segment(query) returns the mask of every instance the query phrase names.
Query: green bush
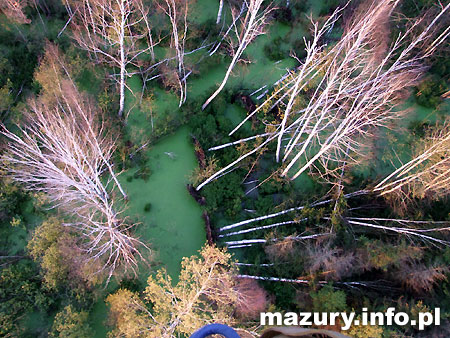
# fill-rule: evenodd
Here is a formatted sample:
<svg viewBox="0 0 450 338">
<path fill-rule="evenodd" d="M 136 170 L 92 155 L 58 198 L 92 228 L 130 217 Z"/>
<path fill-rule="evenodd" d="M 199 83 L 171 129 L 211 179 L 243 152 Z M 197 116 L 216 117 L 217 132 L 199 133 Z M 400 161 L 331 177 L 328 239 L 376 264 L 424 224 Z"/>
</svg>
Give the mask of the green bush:
<svg viewBox="0 0 450 338">
<path fill-rule="evenodd" d="M 319 15 L 322 16 L 332 13 L 341 3 L 341 1 L 339 0 L 323 0 L 322 3 L 321 9 L 320 10 Z"/>
<path fill-rule="evenodd" d="M 313 305 L 313 311 L 320 312 L 342 312 L 346 310 L 346 295 L 344 291 L 334 291 L 333 287 L 329 285 L 326 285 L 316 292 L 311 292 L 310 295 L 312 299 Z"/>
<path fill-rule="evenodd" d="M 418 104 L 428 108 L 433 108 L 433 109 L 437 107 L 441 101 L 441 95 L 446 91 L 447 87 L 444 80 L 440 79 L 435 76 L 432 76 L 423 81 L 417 86 L 415 96 L 416 100 Z"/>
<path fill-rule="evenodd" d="M 72 305 L 68 305 L 61 311 L 56 314 L 52 328 L 52 329 L 49 335 L 51 337 L 83 338 L 89 338 L 93 336 L 93 331 L 89 324 L 88 316 L 88 312 L 84 311 L 76 311 Z"/>
<path fill-rule="evenodd" d="M 150 169 L 147 165 L 143 165 L 139 170 L 134 173 L 133 178 L 136 179 L 142 179 L 147 182 L 151 174 L 151 170 Z"/>
<path fill-rule="evenodd" d="M 46 312 L 58 297 L 51 293 L 43 284 L 35 265 L 30 260 L 22 260 L 20 263 L 14 264 L 5 268 L 1 271 L 0 282 L 0 336 L 5 337 L 19 337 L 23 331 L 23 325 L 20 324 L 20 318 L 27 314 L 37 310 Z"/>
<path fill-rule="evenodd" d="M 401 11 L 408 17 L 414 17 L 418 16 L 423 13 L 424 10 L 428 9 L 434 5 L 436 1 L 432 0 L 405 0 L 401 2 Z"/>
<path fill-rule="evenodd" d="M 282 38 L 278 37 L 271 42 L 265 45 L 264 48 L 264 53 L 269 60 L 274 61 L 278 61 L 278 60 L 286 58 L 288 55 L 287 51 L 282 49 L 283 42 Z"/>
</svg>

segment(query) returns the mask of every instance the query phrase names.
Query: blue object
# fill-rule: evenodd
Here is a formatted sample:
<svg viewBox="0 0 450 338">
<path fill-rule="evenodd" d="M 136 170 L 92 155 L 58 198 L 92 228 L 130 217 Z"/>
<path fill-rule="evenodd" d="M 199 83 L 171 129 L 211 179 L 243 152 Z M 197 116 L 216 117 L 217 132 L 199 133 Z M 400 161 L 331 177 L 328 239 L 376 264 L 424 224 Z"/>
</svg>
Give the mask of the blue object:
<svg viewBox="0 0 450 338">
<path fill-rule="evenodd" d="M 226 325 L 220 324 L 208 324 L 195 332 L 189 337 L 192 338 L 204 338 L 209 336 L 213 334 L 218 334 L 222 335 L 226 338 L 240 338 L 240 337 L 235 330 L 230 327 Z"/>
</svg>

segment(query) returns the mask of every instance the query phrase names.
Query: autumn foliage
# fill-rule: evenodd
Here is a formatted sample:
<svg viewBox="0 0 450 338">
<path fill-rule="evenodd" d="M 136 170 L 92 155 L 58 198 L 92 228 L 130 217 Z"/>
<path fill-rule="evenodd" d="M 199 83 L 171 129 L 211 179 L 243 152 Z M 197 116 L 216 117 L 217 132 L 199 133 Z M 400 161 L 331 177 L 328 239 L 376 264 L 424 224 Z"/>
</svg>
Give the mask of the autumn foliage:
<svg viewBox="0 0 450 338">
<path fill-rule="evenodd" d="M 159 270 L 155 276 L 150 276 L 142 300 L 138 295 L 127 290 L 123 289 L 109 296 L 107 300 L 111 308 L 111 319 L 115 326 L 114 334 L 126 337 L 152 337 L 173 338 L 183 335 L 189 335 L 202 326 L 209 323 L 221 323 L 231 325 L 236 324 L 236 315 L 240 318 L 252 318 L 258 313 L 266 308 L 268 299 L 264 290 L 260 288 L 256 282 L 235 277 L 236 270 L 230 254 L 213 246 L 206 245 L 198 255 L 183 259 L 179 281 L 175 284 L 164 269 Z"/>
</svg>

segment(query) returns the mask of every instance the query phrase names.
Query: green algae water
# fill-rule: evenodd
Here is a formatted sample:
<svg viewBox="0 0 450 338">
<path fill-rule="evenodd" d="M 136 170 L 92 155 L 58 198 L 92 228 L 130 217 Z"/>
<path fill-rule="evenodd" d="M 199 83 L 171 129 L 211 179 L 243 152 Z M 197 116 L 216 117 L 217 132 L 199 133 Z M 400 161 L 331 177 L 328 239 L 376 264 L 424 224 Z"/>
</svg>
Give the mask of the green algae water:
<svg viewBox="0 0 450 338">
<path fill-rule="evenodd" d="M 153 256 L 149 258 L 150 266 L 144 265 L 140 267 L 138 278 L 142 285 L 146 285 L 147 277 L 163 266 L 176 283 L 178 277 L 182 258 L 196 254 L 206 241 L 201 208 L 189 194 L 186 188 L 190 173 L 198 166 L 187 126 L 183 126 L 155 143 L 150 143 L 146 149 L 147 162 L 150 172 L 148 179 L 144 180 L 137 175 L 140 168 L 133 168 L 123 173 L 119 178 L 129 197 L 125 214 L 140 223 L 134 228 L 139 239 L 150 247 Z M 268 27 L 267 34 L 259 36 L 247 49 L 245 53 L 252 62 L 248 64 L 237 64 L 225 88 L 249 93 L 265 85 L 272 86 L 287 70 L 296 66 L 296 61 L 289 56 L 289 48 L 286 47 L 279 60 L 269 60 L 264 51 L 266 45 L 274 44 L 276 39 L 288 35 L 290 44 L 307 35 L 307 29 L 299 24 L 294 27 L 276 22 Z M 127 80 L 128 90 L 126 90 L 125 109 L 127 120 L 125 131 L 126 137 L 135 145 L 143 145 L 148 142 L 153 132 L 150 117 L 140 110 L 137 103 L 141 95 L 142 81 L 136 74 Z M 226 57 L 221 63 L 212 65 L 200 76 L 193 76 L 188 79 L 188 100 L 195 100 L 212 94 L 222 80 L 231 60 Z M 176 93 L 166 91 L 153 83 L 149 83 L 146 92 L 153 95 L 153 116 L 155 128 L 171 116 L 175 119 L 179 118 L 178 98 Z M 106 337 L 108 330 L 106 323 L 108 310 L 104 300 L 107 294 L 115 291 L 118 285 L 111 285 L 94 306 L 90 314 L 91 324 L 96 331 L 96 337 Z M 201 23 L 216 16 L 218 6 L 210 6 L 208 0 L 199 0 L 195 5 L 201 8 L 192 19 Z M 235 104 L 229 104 L 226 109 L 226 115 L 236 126 L 247 114 L 243 108 Z M 312 184 L 306 174 L 296 180 L 304 190 Z M 242 128 L 247 134 L 251 132 L 250 121 Z M 237 251 L 235 256 L 241 258 L 243 252 Z M 225 225 L 229 223 L 224 217 L 221 221 Z"/>
<path fill-rule="evenodd" d="M 131 169 L 121 174 L 120 179 L 129 197 L 125 214 L 140 223 L 136 227 L 136 236 L 151 249 L 150 265 L 142 265 L 138 271 L 141 284 L 146 286 L 147 277 L 159 268 L 164 267 L 175 282 L 179 274 L 182 257 L 188 257 L 195 254 L 204 244 L 206 240 L 204 225 L 201 208 L 189 194 L 185 186 L 189 181 L 189 175 L 196 167 L 197 163 L 188 128 L 183 126 L 174 133 L 164 138 L 147 150 L 148 164 L 150 170 L 150 174 L 147 180 L 135 176 L 138 168 Z M 107 307 L 103 297 L 94 306 L 90 316 L 91 322 L 96 331 L 95 337 L 105 337 L 108 331 L 105 325 L 107 318 Z M 142 250 L 143 255 L 147 253 Z"/>
<path fill-rule="evenodd" d="M 189 175 L 197 165 L 193 147 L 190 141 L 190 137 L 187 127 L 182 127 L 174 134 L 167 137 L 148 150 L 148 163 L 150 167 L 150 175 L 147 181 L 140 178 L 133 178 L 136 168 L 122 175 L 122 179 L 132 180 L 125 184 L 129 199 L 127 212 L 130 216 L 139 215 L 138 220 L 142 223 L 138 225 L 137 234 L 143 242 L 149 244 L 151 249 L 155 250 L 154 261 L 165 267 L 174 280 L 179 273 L 181 259 L 196 253 L 205 242 L 205 232 L 201 208 L 189 194 L 186 188 L 189 179 Z M 142 277 L 147 277 L 149 273 L 141 270 Z"/>
<path fill-rule="evenodd" d="M 133 168 L 124 173 L 120 177 L 121 182 L 127 192 L 129 199 L 126 209 L 126 215 L 139 222 L 136 228 L 136 234 L 142 242 L 149 246 L 151 251 L 150 263 L 156 268 L 164 267 L 174 281 L 178 277 L 181 259 L 194 254 L 202 247 L 206 240 L 201 208 L 189 194 L 185 186 L 189 183 L 189 176 L 198 165 L 188 127 L 183 126 L 155 143 L 150 145 L 144 149 L 147 160 L 146 164 L 150 172 L 147 179 L 140 178 L 138 174 L 139 168 Z M 152 132 L 151 123 L 142 116 L 142 112 L 133 105 L 140 95 L 142 81 L 137 76 L 133 76 L 126 82 L 134 92 L 134 97 L 128 89 L 126 93 L 127 108 L 131 110 L 127 124 L 127 132 L 130 138 L 138 144 L 144 144 Z M 169 113 L 176 114 L 178 110 L 178 99 L 174 94 L 165 92 L 156 88 L 152 88 L 155 99 L 155 116 L 160 118 Z M 147 267 L 142 267 L 139 272 L 139 279 L 145 283 L 150 273 Z M 136 129 L 141 132 L 135 134 Z"/>
</svg>

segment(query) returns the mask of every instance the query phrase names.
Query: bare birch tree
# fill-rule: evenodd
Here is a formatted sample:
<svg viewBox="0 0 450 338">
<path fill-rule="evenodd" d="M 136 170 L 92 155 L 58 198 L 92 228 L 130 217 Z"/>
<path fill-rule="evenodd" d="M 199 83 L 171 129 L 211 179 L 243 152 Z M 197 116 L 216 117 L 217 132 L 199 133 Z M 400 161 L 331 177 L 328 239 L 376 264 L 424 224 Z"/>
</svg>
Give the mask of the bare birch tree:
<svg viewBox="0 0 450 338">
<path fill-rule="evenodd" d="M 106 132 L 106 127 L 99 119 L 91 102 L 79 92 L 68 75 L 56 48 L 48 44 L 46 58 L 51 74 L 48 74 L 49 90 L 38 98 L 30 101 L 26 125 L 18 127 L 18 135 L 2 127 L 1 134 L 7 138 L 8 142 L 7 152 L 2 156 L 2 167 L 13 180 L 23 185 L 26 189 L 45 193 L 53 205 L 71 218 L 67 225 L 76 230 L 80 237 L 82 247 L 88 260 L 98 261 L 102 263 L 101 271 L 108 274 L 108 282 L 114 271 L 120 266 L 134 270 L 137 266 L 136 255 L 140 255 L 136 248 L 140 242 L 129 234 L 133 224 L 128 224 L 121 214 L 123 208 L 112 199 L 116 188 L 124 193 L 112 168 L 111 161 L 115 146 L 112 136 Z"/>
<path fill-rule="evenodd" d="M 266 121 L 266 133 L 258 136 L 262 141 L 254 148 L 247 152 L 200 184 L 197 189 L 219 177 L 243 160 L 271 142 L 276 142 L 276 160 L 282 162 L 282 175 L 294 179 L 307 170 L 313 170 L 324 178 L 329 180 L 341 175 L 341 166 L 358 163 L 366 140 L 370 138 L 374 129 L 387 125 L 402 113 L 397 109 L 404 96 L 405 89 L 416 83 L 425 68 L 423 63 L 449 35 L 450 27 L 445 28 L 442 32 L 435 34 L 438 21 L 449 11 L 450 5 L 440 8 L 439 12 L 425 26 L 418 35 L 412 36 L 423 21 L 419 20 L 395 39 L 390 47 L 386 49 L 387 43 L 379 40 L 379 31 L 386 30 L 391 14 L 398 2 L 384 0 L 376 4 L 372 3 L 367 10 L 359 10 L 347 26 L 341 39 L 337 44 L 330 48 L 323 44 L 323 38 L 339 17 L 340 9 L 336 10 L 319 29 L 318 23 L 313 23 L 313 37 L 311 41 L 306 42 L 306 56 L 298 69 L 285 78 L 274 92 L 256 109 L 243 120 L 230 134 L 231 135 L 258 112 L 278 106 L 282 115 L 282 122 Z M 302 99 L 302 94 L 308 88 L 311 93 L 309 97 Z M 251 137 L 240 141 L 247 142 Z"/>
<path fill-rule="evenodd" d="M 263 0 L 250 0 L 246 1 L 243 1 L 240 9 L 231 7 L 232 18 L 232 26 L 234 30 L 236 41 L 229 35 L 227 37 L 230 45 L 232 60 L 227 70 L 224 78 L 218 88 L 206 101 L 201 108 L 205 109 L 209 104 L 224 88 L 235 66 L 240 60 L 243 53 L 249 44 L 258 36 L 264 33 L 264 29 L 267 23 L 269 14 L 272 10 L 270 6 L 263 9 Z M 221 0 L 217 22 L 219 21 L 223 4 Z M 244 12 L 246 16 L 242 16 Z"/>
<path fill-rule="evenodd" d="M 187 95 L 187 89 L 186 80 L 187 76 L 184 62 L 185 48 L 185 44 L 188 28 L 187 18 L 189 5 L 189 0 L 165 0 L 158 3 L 159 7 L 162 9 L 169 19 L 172 29 L 170 46 L 175 52 L 175 58 L 177 65 L 177 79 L 180 90 L 180 96 L 179 107 L 185 102 Z"/>
<path fill-rule="evenodd" d="M 219 7 L 217 15 L 216 24 L 219 24 L 221 20 L 223 9 L 224 4 L 224 0 L 219 0 Z"/>
<path fill-rule="evenodd" d="M 393 193 L 398 193 L 413 197 L 423 198 L 426 196 L 436 199 L 450 195 L 450 122 L 446 121 L 444 125 L 440 127 L 434 128 L 426 135 L 425 139 L 418 143 L 414 152 L 413 159 L 398 168 L 378 184 L 373 190 L 378 192 L 382 195 Z"/>
<path fill-rule="evenodd" d="M 128 65 L 139 66 L 139 57 L 144 53 L 149 52 L 153 54 L 154 43 L 148 20 L 148 5 L 141 0 L 66 0 L 68 11 L 71 16 L 71 23 L 74 37 L 81 48 L 92 53 L 96 61 L 106 63 L 119 69 L 118 79 L 120 100 L 119 105 L 119 117 L 123 114 L 125 99 L 126 79 L 129 74 L 127 70 Z"/>
<path fill-rule="evenodd" d="M 397 219 L 375 218 L 345 217 L 344 219 L 347 224 L 351 226 L 362 227 L 380 232 L 393 233 L 407 238 L 411 240 L 415 240 L 430 244 L 433 246 L 440 247 L 450 246 L 450 242 L 447 240 L 439 237 L 440 234 L 447 233 L 450 231 L 450 222 L 421 221 Z M 325 217 L 326 220 L 330 220 L 330 218 Z"/>
</svg>

